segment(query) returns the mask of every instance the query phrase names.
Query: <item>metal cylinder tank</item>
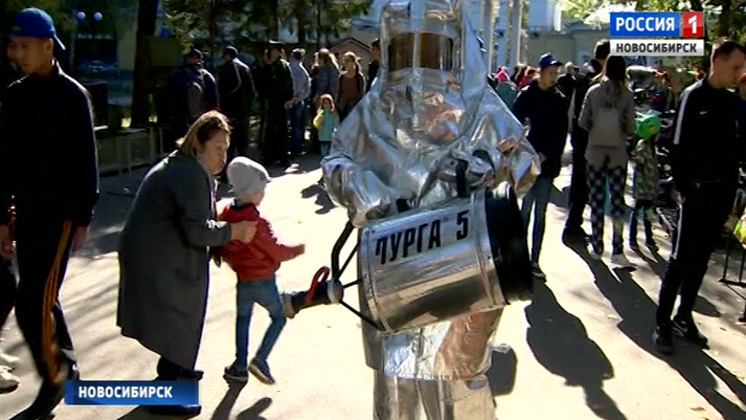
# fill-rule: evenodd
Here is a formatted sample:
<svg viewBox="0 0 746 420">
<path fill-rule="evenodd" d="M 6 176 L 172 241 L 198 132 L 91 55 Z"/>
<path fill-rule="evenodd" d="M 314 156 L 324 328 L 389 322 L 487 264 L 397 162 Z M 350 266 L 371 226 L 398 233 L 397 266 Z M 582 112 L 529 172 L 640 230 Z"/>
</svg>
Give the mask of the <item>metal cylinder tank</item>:
<svg viewBox="0 0 746 420">
<path fill-rule="evenodd" d="M 517 300 L 525 300 L 531 296 L 533 278 L 522 219 L 513 190 L 508 184 L 502 184 L 496 191 L 481 190 L 467 198 L 456 199 L 435 207 L 408 212 L 370 224 L 362 230 L 359 255 L 364 296 L 372 317 L 382 331 L 393 331 L 420 327 L 464 314 L 494 309 Z"/>
</svg>

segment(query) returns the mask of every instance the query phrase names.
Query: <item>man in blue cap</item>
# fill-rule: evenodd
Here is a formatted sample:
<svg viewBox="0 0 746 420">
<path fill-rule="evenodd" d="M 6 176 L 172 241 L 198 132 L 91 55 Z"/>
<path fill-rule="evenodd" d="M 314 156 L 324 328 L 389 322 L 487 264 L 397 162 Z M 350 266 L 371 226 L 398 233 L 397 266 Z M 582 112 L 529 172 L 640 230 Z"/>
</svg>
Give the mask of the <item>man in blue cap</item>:
<svg viewBox="0 0 746 420">
<path fill-rule="evenodd" d="M 7 259 L 17 256 L 19 280 L 16 298 L 16 318 L 33 357 L 42 385 L 34 402 L 25 410 L 15 416 L 14 420 L 46 418 L 62 400 L 65 380 L 79 378 L 71 340 L 58 297 L 70 253 L 80 248 L 86 238 L 94 207 L 99 197 L 97 154 L 90 97 L 84 87 L 63 72 L 53 53 L 65 48 L 57 36 L 52 18 L 45 12 L 34 7 L 18 12 L 10 34 L 10 54 L 27 76 L 7 87 L 0 116 L 0 255 Z M 11 205 L 15 206 L 14 230 L 10 229 L 9 211 Z"/>
<path fill-rule="evenodd" d="M 553 57 L 551 53 L 546 53 L 539 58 L 539 77 L 521 90 L 515 101 L 513 111 L 520 122 L 531 126 L 527 138 L 541 158 L 541 173 L 530 190 L 523 198 L 522 211 L 526 228 L 528 227 L 532 210 L 534 210 L 534 217 L 531 252 L 534 277 L 544 280 L 545 276 L 538 263 L 545 229 L 545 216 L 553 185 L 553 180 L 559 175 L 561 167 L 561 156 L 565 146 L 569 124 L 568 106 L 569 102 L 556 85 L 558 74 L 558 69 L 562 64 Z"/>
</svg>

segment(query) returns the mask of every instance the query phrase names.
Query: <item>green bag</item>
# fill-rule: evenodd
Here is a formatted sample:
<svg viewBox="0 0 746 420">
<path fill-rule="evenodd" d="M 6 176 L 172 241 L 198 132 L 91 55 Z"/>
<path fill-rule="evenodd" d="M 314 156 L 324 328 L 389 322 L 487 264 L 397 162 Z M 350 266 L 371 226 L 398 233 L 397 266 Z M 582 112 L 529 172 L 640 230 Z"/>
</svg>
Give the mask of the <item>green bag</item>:
<svg viewBox="0 0 746 420">
<path fill-rule="evenodd" d="M 647 139 L 657 134 L 660 130 L 660 119 L 657 115 L 653 114 L 649 114 L 637 113 L 636 122 L 636 137 L 643 139 Z"/>
</svg>

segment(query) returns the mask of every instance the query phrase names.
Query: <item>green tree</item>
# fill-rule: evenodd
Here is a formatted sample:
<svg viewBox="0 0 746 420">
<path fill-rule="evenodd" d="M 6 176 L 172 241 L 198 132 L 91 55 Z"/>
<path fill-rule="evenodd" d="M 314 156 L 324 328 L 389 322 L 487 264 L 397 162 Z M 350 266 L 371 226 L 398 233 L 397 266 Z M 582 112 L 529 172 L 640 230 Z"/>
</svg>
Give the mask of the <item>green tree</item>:
<svg viewBox="0 0 746 420">
<path fill-rule="evenodd" d="M 96 23 L 97 29 L 103 32 L 115 32 L 120 24 L 134 22 L 135 16 L 133 12 L 138 0 L 3 0 L 1 5 L 3 14 L 2 21 L 2 33 L 5 34 L 12 23 L 15 14 L 26 7 L 35 7 L 45 10 L 54 20 L 56 28 L 63 42 L 71 36 L 79 24 L 76 19 L 75 12 L 80 11 L 86 13 L 88 22 L 92 19 L 93 13 L 98 12 L 102 14 L 101 22 Z"/>
<path fill-rule="evenodd" d="M 194 39 L 206 39 L 208 44 L 214 46 L 216 42 L 226 38 L 239 38 L 270 39 L 278 37 L 280 27 L 290 28 L 296 35 L 299 44 L 306 44 L 309 33 L 315 33 L 318 28 L 323 35 L 336 35 L 350 28 L 350 19 L 368 10 L 373 0 L 207 0 L 165 0 L 169 25 L 185 46 L 192 43 Z"/>
<path fill-rule="evenodd" d="M 368 12 L 373 0 L 349 0 L 345 1 L 329 0 L 294 0 L 291 7 L 287 9 L 288 15 L 283 17 L 294 22 L 293 28 L 297 31 L 298 44 L 303 44 L 307 42 L 307 34 L 317 32 L 323 35 L 338 37 L 340 33 L 350 29 L 350 19 L 361 14 Z"/>
</svg>

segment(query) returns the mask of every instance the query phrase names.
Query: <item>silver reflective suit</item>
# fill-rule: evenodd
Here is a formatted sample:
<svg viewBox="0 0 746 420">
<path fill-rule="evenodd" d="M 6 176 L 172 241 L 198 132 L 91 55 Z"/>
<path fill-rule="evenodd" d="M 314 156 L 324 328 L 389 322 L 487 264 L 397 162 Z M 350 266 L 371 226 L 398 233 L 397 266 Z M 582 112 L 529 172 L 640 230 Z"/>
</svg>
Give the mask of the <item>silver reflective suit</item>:
<svg viewBox="0 0 746 420">
<path fill-rule="evenodd" d="M 466 179 L 472 188 L 491 188 L 503 181 L 511 182 L 519 194 L 526 193 L 539 173 L 539 157 L 523 136 L 523 128 L 487 83 L 486 70 L 478 42 L 459 0 L 391 0 L 384 6 L 381 16 L 381 68 L 370 92 L 360 101 L 334 135 L 331 154 L 322 161 L 325 183 L 331 199 L 347 209 L 353 226 L 360 228 L 368 221 L 392 216 L 402 210 L 445 202 L 457 196 L 454 168 L 458 162 L 467 164 Z M 494 420 L 494 403 L 485 373 L 489 365 L 492 338 L 500 319 L 502 309 L 464 315 L 411 330 L 383 333 L 363 322 L 366 363 L 375 370 L 374 415 L 375 420 L 418 420 L 424 414 L 428 420 Z M 488 152 L 492 165 L 473 155 L 476 150 Z M 360 298 L 361 312 L 369 313 L 365 299 Z"/>
</svg>

